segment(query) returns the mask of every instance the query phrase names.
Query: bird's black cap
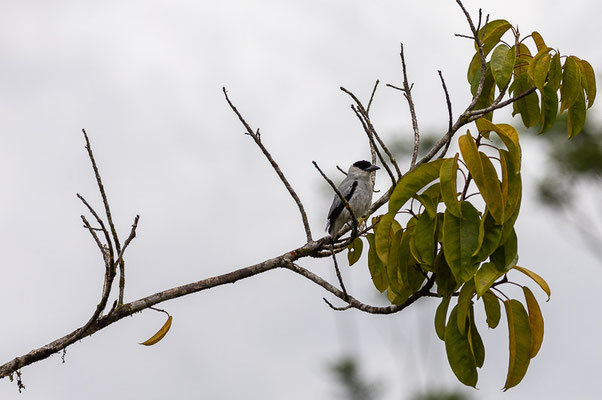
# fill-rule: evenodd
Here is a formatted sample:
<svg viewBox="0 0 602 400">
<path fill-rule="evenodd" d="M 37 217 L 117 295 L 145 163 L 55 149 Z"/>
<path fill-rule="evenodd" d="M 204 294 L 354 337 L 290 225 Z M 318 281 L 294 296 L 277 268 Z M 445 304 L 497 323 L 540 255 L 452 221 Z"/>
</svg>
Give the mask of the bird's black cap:
<svg viewBox="0 0 602 400">
<path fill-rule="evenodd" d="M 353 166 L 365 171 L 373 171 L 377 169 L 379 169 L 379 167 L 373 165 L 369 162 L 365 160 L 361 160 L 354 163 Z"/>
</svg>

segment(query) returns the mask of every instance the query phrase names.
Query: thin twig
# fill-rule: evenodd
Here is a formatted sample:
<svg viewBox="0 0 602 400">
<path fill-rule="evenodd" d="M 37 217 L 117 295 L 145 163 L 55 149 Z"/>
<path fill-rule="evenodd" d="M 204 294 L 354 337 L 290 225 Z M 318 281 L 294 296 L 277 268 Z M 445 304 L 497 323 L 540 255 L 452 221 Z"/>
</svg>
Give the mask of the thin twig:
<svg viewBox="0 0 602 400">
<path fill-rule="evenodd" d="M 121 246 L 112 217 L 111 211 L 102 180 L 96 163 L 88 136 L 84 128 L 82 130 L 86 144 L 86 149 L 93 168 L 97 183 L 98 188 L 102 198 L 109 227 L 112 235 L 116 253 L 119 254 L 121 251 Z M 123 260 L 119 264 L 120 277 L 119 282 L 119 296 L 118 305 L 123 304 L 123 300 L 125 287 L 125 266 Z M 111 257 L 114 259 L 114 255 L 112 251 Z"/>
<path fill-rule="evenodd" d="M 376 80 L 375 84 L 368 103 L 366 110 L 366 114 L 370 115 L 369 114 L 371 106 L 375 93 L 379 83 L 379 80 Z"/>
<path fill-rule="evenodd" d="M 113 256 L 113 247 L 111 237 L 103 221 L 91 205 L 87 201 L 85 198 L 78 193 L 76 195 L 82 202 L 86 206 L 89 211 L 95 218 L 98 224 L 100 225 L 100 229 L 103 233 L 112 258 Z M 86 229 L 95 229 L 90 227 L 90 224 L 86 224 Z M 115 263 L 113 259 L 111 259 L 111 263 Z"/>
<path fill-rule="evenodd" d="M 415 168 L 419 147 L 420 140 L 420 136 L 415 108 L 411 93 L 413 83 L 411 87 L 408 81 L 406 64 L 405 60 L 403 42 L 400 45 L 400 57 L 402 66 L 403 80 L 403 88 L 402 90 L 407 101 L 409 107 L 412 123 L 414 135 L 414 142 L 411 163 L 410 170 Z"/>
<path fill-rule="evenodd" d="M 369 128 L 366 132 L 369 137 L 371 133 L 376 139 L 389 158 L 390 161 L 393 165 L 398 175 L 398 179 L 402 175 L 397 162 L 395 158 L 390 151 L 384 142 L 380 137 L 376 131 L 370 120 L 368 113 L 359 100 L 352 92 L 343 87 L 339 89 L 348 94 L 355 102 L 357 106 L 357 110 L 359 111 L 360 120 L 364 119 L 363 120 L 362 124 L 366 123 L 365 124 L 364 129 Z M 381 156 L 381 161 L 383 165 L 390 175 L 393 176 L 388 166 Z"/>
<path fill-rule="evenodd" d="M 347 301 L 348 297 L 349 297 L 343 281 L 342 275 L 340 271 L 334 250 L 334 243 L 331 242 L 331 252 L 335 269 L 336 274 L 340 285 L 344 295 L 344 300 Z"/>
<path fill-rule="evenodd" d="M 444 79 L 441 70 L 438 70 L 438 74 L 440 78 L 445 95 L 448 113 L 448 132 L 452 132 L 453 123 L 453 119 L 452 106 L 448 90 Z M 439 157 L 440 158 L 444 157 L 450 145 L 451 141 L 448 141 L 445 145 L 443 150 Z"/>
<path fill-rule="evenodd" d="M 261 150 L 270 163 L 272 167 L 278 175 L 280 179 L 297 205 L 301 216 L 306 235 L 307 242 L 313 241 L 311 231 L 306 213 L 303 205 L 296 193 L 290 184 L 278 165 L 261 141 L 259 130 L 255 133 L 234 105 L 229 98 L 225 87 L 223 87 L 223 92 L 226 100 L 245 128 L 248 135 L 252 137 L 255 142 Z"/>
</svg>

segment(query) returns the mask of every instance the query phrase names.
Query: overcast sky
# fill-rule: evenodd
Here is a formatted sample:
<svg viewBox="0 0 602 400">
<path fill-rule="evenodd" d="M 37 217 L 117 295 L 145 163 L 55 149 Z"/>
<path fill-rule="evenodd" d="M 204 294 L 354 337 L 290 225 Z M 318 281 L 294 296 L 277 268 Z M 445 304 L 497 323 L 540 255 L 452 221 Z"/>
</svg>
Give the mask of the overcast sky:
<svg viewBox="0 0 602 400">
<path fill-rule="evenodd" d="M 226 86 L 233 101 L 256 129 L 304 201 L 315 236 L 322 232 L 331 198 L 310 162 L 314 159 L 335 178 L 335 165 L 346 166 L 369 155 L 366 139 L 339 86 L 345 86 L 367 100 L 375 79 L 400 84 L 399 43 L 403 41 L 421 129 L 441 134 L 447 126 L 446 107 L 436 70 L 444 72 L 457 116 L 470 99 L 465 74 L 473 49 L 471 42 L 453 35 L 468 32 L 466 21 L 454 1 L 422 2 L 392 1 L 149 1 L 4 1 L 0 2 L 0 250 L 2 254 L 0 362 L 6 362 L 71 331 L 88 320 L 100 296 L 104 268 L 97 249 L 79 219 L 84 210 L 74 193 L 85 195 L 96 207 L 101 207 L 80 130 L 89 132 L 120 233 L 125 236 L 136 213 L 141 215 L 137 237 L 128 251 L 126 300 L 131 301 L 154 292 L 249 265 L 302 245 L 305 238 L 297 209 L 278 178 L 225 103 L 220 87 Z M 578 236 L 566 221 L 539 209 L 531 183 L 543 161 L 539 141 L 524 141 L 525 200 L 518 225 L 520 263 L 546 277 L 553 290 L 550 303 L 537 291 L 547 325 L 543 347 L 520 386 L 502 394 L 508 360 L 505 320 L 494 332 L 480 324 L 487 352 L 477 391 L 462 388 L 448 366 L 443 343 L 436 338 L 432 323 L 437 300 L 423 299 L 409 310 L 390 316 L 365 315 L 352 310 L 337 314 L 323 303 L 324 290 L 287 271 L 272 271 L 250 279 L 162 304 L 174 317 L 172 329 L 162 342 L 150 348 L 137 345 L 160 328 L 165 315 L 146 310 L 68 348 L 64 365 L 58 355 L 22 369 L 26 390 L 18 397 L 16 384 L 0 380 L 0 398 L 39 399 L 331 399 L 336 391 L 327 366 L 345 354 L 355 354 L 367 377 L 383 382 L 387 400 L 400 399 L 434 388 L 458 389 L 486 399 L 593 398 L 599 395 L 602 318 L 597 284 L 602 280 L 602 265 L 579 242 Z M 596 70 L 602 70 L 599 27 L 600 5 L 592 0 L 507 0 L 484 4 L 492 19 L 505 18 L 527 33 L 537 29 L 551 46 L 589 60 Z M 373 119 L 386 141 L 411 132 L 409 115 L 400 93 L 382 86 L 373 104 Z M 363 261 L 343 271 L 350 291 L 365 302 L 380 303 Z M 304 260 L 300 264 L 335 282 L 330 261 Z M 386 190 L 387 177 L 380 172 L 376 182 Z M 481 2 L 465 1 L 473 15 Z"/>
</svg>

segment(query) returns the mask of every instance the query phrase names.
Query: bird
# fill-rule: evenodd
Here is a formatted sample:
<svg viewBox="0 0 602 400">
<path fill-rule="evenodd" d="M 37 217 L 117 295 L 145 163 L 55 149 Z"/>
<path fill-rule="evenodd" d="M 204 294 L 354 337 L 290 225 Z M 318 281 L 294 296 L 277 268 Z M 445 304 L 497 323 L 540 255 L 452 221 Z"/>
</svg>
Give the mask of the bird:
<svg viewBox="0 0 602 400">
<path fill-rule="evenodd" d="M 355 162 L 351 165 L 345 178 L 338 187 L 338 190 L 347 201 L 352 209 L 357 219 L 362 218 L 371 205 L 373 189 L 371 178 L 371 174 L 381 168 L 365 160 Z M 336 192 L 332 204 L 328 213 L 326 230 L 333 239 L 341 228 L 353 219 Z"/>
</svg>

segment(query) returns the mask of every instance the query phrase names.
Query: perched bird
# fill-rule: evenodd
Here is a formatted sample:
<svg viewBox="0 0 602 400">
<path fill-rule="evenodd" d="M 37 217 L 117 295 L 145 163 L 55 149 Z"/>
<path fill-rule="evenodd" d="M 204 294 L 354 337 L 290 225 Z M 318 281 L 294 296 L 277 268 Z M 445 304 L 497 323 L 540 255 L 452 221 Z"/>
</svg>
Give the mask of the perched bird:
<svg viewBox="0 0 602 400">
<path fill-rule="evenodd" d="M 355 162 L 349 169 L 347 176 L 341 183 L 338 188 L 342 195 L 347 201 L 352 209 L 357 219 L 362 218 L 371 205 L 373 189 L 371 181 L 371 173 L 380 168 L 367 161 L 363 160 Z M 352 220 L 350 213 L 345 206 L 336 192 L 328 214 L 327 231 L 333 239 L 336 234 L 344 225 Z"/>
</svg>

